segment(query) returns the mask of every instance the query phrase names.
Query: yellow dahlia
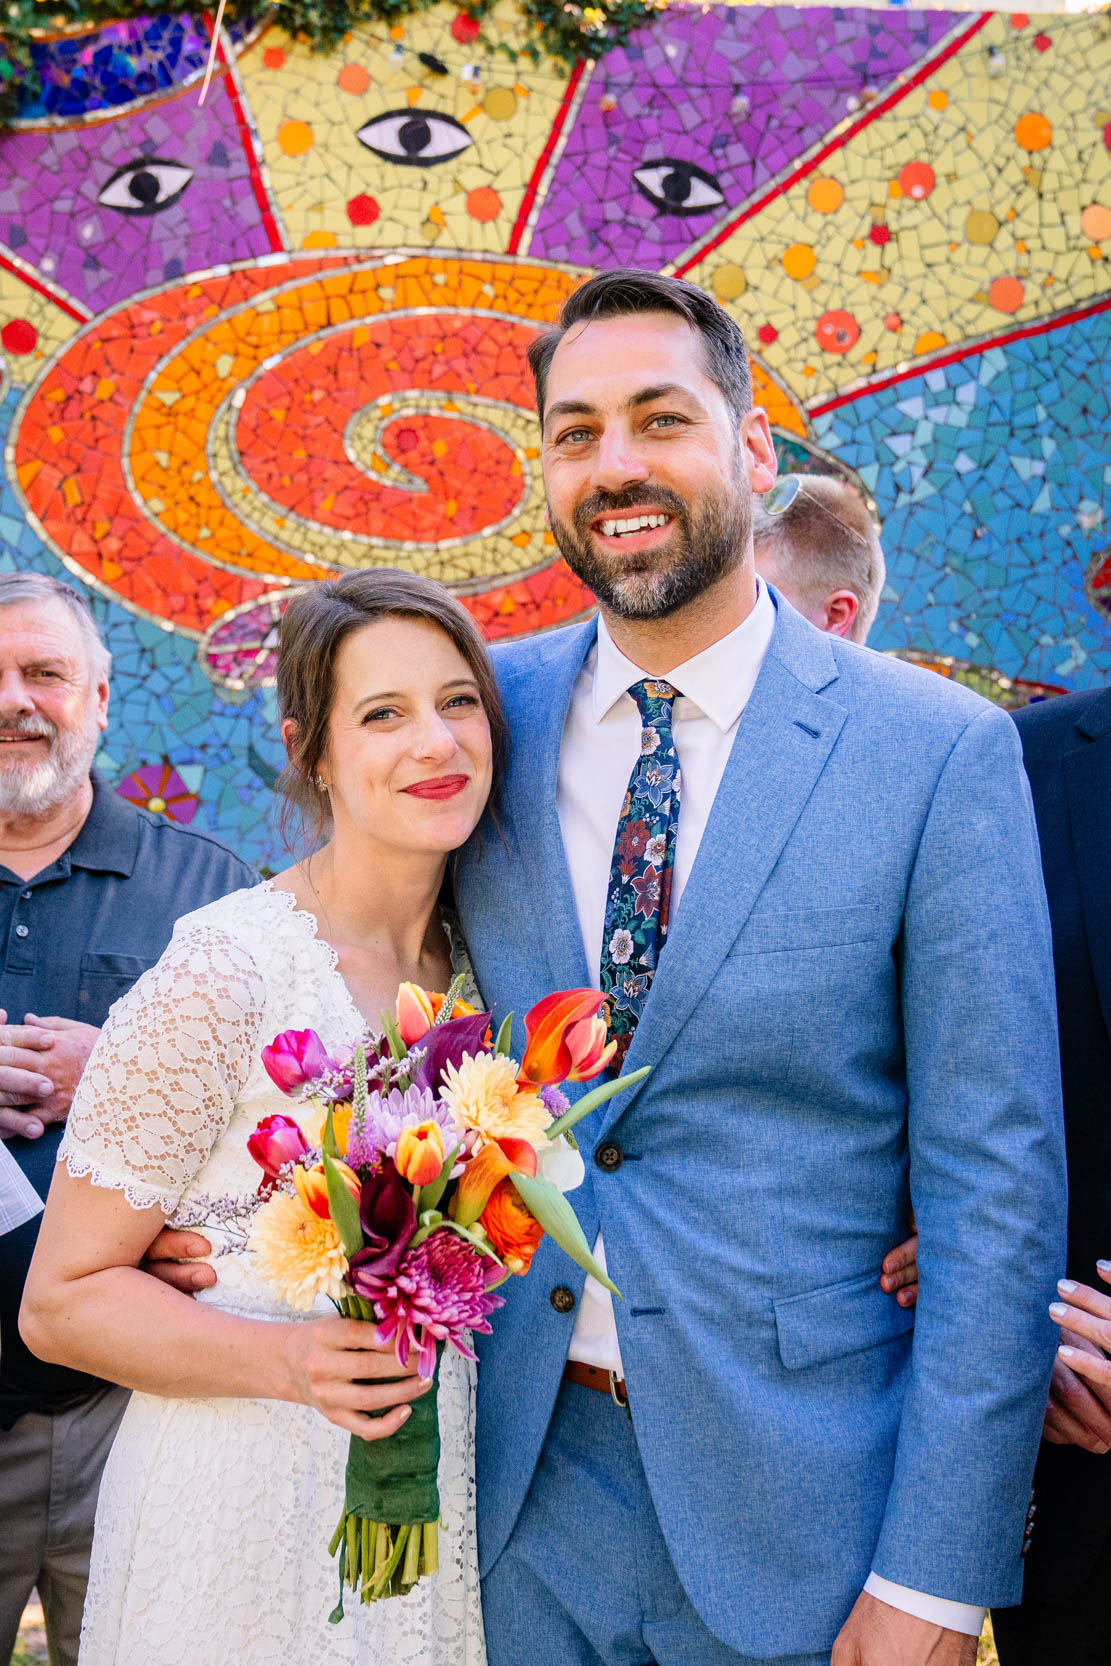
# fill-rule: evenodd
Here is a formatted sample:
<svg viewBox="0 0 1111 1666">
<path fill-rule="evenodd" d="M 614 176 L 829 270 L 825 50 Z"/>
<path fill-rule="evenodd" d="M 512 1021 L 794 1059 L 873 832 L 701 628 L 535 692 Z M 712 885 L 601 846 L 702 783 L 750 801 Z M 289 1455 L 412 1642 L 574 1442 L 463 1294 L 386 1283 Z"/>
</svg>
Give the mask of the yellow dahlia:
<svg viewBox="0 0 1111 1666">
<path fill-rule="evenodd" d="M 283 1302 L 297 1310 L 310 1310 L 320 1294 L 339 1300 L 344 1293 L 343 1279 L 347 1263 L 336 1227 L 330 1218 L 321 1218 L 299 1197 L 276 1192 L 256 1213 L 249 1243 L 260 1273 Z"/>
<path fill-rule="evenodd" d="M 488 1139 L 521 1138 L 539 1149 L 545 1143 L 545 1131 L 552 1118 L 538 1092 L 530 1086 L 520 1087 L 517 1078 L 519 1066 L 512 1060 L 502 1056 L 482 1054 L 474 1058 L 465 1054 L 458 1068 L 448 1063 L 444 1070 L 445 1086 L 440 1095 L 460 1128 L 477 1130 Z"/>
</svg>

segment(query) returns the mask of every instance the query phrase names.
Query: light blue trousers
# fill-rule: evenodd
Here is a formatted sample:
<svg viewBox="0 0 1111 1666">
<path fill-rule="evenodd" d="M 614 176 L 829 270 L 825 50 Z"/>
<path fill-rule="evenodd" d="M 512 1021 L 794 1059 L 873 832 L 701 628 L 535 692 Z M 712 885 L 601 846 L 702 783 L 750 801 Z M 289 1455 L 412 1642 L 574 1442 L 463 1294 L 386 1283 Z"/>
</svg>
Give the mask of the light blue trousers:
<svg viewBox="0 0 1111 1666">
<path fill-rule="evenodd" d="M 489 1666 L 759 1666 L 728 1648 L 707 1629 L 689 1601 L 673 1567 L 646 1482 L 630 1416 L 597 1391 L 564 1382 L 536 1473 L 520 1516 L 503 1553 L 483 1582 L 482 1593 Z M 777 1657 L 775 1666 L 829 1666 L 827 1654 Z"/>
</svg>

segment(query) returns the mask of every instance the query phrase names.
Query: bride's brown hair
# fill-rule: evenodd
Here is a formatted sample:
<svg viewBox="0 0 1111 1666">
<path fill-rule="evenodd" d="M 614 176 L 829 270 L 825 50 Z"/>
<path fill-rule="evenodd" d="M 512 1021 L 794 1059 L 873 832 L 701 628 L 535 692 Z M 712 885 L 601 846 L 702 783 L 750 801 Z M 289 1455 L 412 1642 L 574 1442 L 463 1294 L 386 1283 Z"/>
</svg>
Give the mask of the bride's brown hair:
<svg viewBox="0 0 1111 1666">
<path fill-rule="evenodd" d="M 400 570 L 379 568 L 349 573 L 335 580 L 317 582 L 295 595 L 287 605 L 280 622 L 276 688 L 280 717 L 296 726 L 296 743 L 287 749 L 289 762 L 278 784 L 286 802 L 281 820 L 288 839 L 291 812 L 299 818 L 302 837 L 316 844 L 325 836 L 330 820 L 327 795 L 317 789 L 316 780 L 327 748 L 328 726 L 335 695 L 335 667 L 339 649 L 348 636 L 368 625 L 390 617 L 424 620 L 444 631 L 465 661 L 477 685 L 490 728 L 493 760 L 491 807 L 495 808 L 509 753 L 509 732 L 493 668 L 482 635 L 472 617 L 442 584 Z"/>
</svg>

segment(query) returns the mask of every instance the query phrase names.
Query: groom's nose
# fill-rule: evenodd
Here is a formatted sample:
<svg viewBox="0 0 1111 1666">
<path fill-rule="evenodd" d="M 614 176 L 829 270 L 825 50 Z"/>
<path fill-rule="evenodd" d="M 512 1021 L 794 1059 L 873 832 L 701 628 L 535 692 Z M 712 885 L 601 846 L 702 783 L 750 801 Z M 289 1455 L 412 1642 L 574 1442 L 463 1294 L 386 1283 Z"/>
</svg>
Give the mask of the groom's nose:
<svg viewBox="0 0 1111 1666">
<path fill-rule="evenodd" d="M 625 422 L 605 426 L 599 438 L 592 475 L 592 484 L 595 489 L 616 494 L 632 484 L 641 484 L 649 478 L 650 472 L 647 460 L 637 442 L 636 436 Z"/>
</svg>

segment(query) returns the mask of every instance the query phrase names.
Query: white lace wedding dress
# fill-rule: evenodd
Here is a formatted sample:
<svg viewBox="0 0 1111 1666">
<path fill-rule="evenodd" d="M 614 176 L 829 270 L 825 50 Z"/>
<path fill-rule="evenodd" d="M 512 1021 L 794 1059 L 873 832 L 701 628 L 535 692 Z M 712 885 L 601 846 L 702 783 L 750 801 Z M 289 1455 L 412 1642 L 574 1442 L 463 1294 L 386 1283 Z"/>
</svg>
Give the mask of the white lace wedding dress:
<svg viewBox="0 0 1111 1666">
<path fill-rule="evenodd" d="M 334 1627 L 326 1622 L 338 1596 L 338 1574 L 326 1548 L 341 1513 L 348 1435 L 308 1407 L 270 1400 L 131 1398 L 102 1479 L 79 1666 L 485 1666 L 475 1540 L 473 1438 L 474 1367 L 448 1348 L 443 1357 L 439 1389 L 441 1534 L 439 1572 L 405 1596 L 363 1606 L 345 1593 L 345 1618 Z M 232 894 L 181 919 L 163 958 L 113 1008 L 79 1088 L 59 1156 L 71 1173 L 123 1192 L 135 1208 L 157 1207 L 170 1219 L 205 1211 L 208 1198 L 247 1198 L 258 1189 L 260 1171 L 247 1152 L 246 1139 L 262 1116 L 298 1110 L 271 1082 L 260 1061 L 260 1049 L 282 1030 L 315 1028 L 329 1049 L 353 1040 L 364 1027 L 330 950 L 289 894 L 267 884 Z M 204 1226 L 216 1249 L 217 1284 L 196 1299 L 263 1321 L 309 1319 L 281 1305 L 260 1281 L 232 1229 Z M 319 1313 L 335 1313 L 322 1298 Z"/>
</svg>

